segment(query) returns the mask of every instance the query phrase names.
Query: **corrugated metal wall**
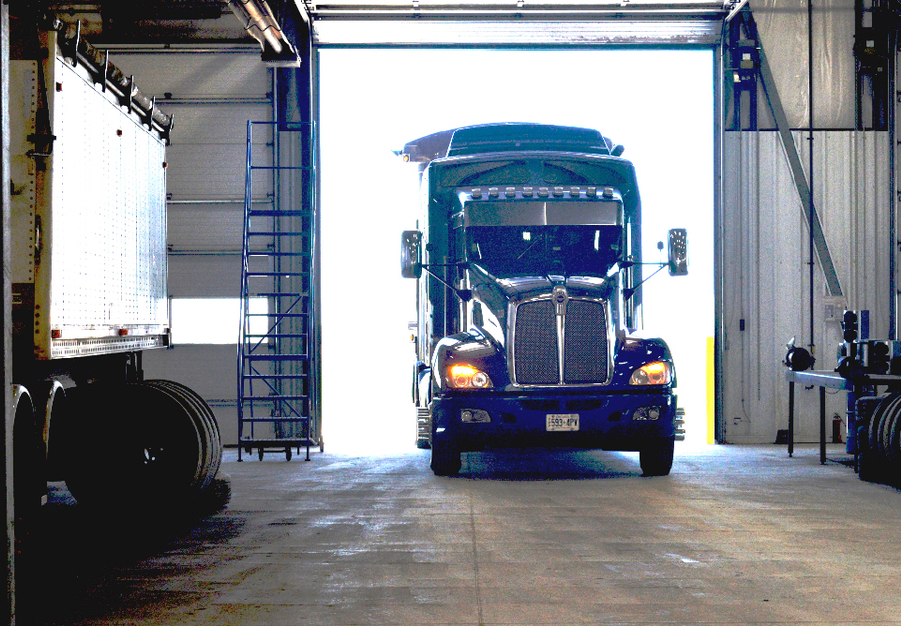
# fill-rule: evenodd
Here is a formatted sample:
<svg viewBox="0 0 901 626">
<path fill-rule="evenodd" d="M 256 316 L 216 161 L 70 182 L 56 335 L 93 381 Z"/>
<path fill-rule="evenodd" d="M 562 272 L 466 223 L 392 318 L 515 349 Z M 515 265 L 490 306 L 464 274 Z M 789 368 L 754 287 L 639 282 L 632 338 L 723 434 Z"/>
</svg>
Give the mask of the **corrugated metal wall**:
<svg viewBox="0 0 901 626">
<path fill-rule="evenodd" d="M 268 121 L 272 119 L 272 79 L 270 71 L 260 63 L 259 50 L 252 47 L 245 53 L 180 52 L 176 53 L 114 53 L 111 60 L 127 74 L 134 74 L 143 92 L 156 96 L 161 109 L 176 115 L 171 144 L 167 151 L 169 293 L 172 298 L 240 298 L 241 260 L 247 121 Z M 201 394 L 213 408 L 219 420 L 225 444 L 237 443 L 237 361 L 236 348 L 239 320 L 233 319 L 234 343 L 219 345 L 177 345 L 169 350 L 146 351 L 143 361 L 147 378 L 168 378 L 187 384 Z M 260 151 L 270 150 L 263 140 Z"/>
<path fill-rule="evenodd" d="M 723 425 L 726 441 L 734 443 L 775 442 L 777 430 L 787 428 L 788 387 L 784 377 L 785 343 L 794 336 L 798 345 L 810 344 L 809 329 L 808 227 L 777 132 L 727 132 L 723 143 L 723 327 Z M 841 335 L 840 319 L 843 308 L 871 310 L 871 337 L 889 336 L 889 300 L 892 296 L 889 276 L 891 199 L 890 160 L 891 141 L 888 132 L 814 131 L 814 197 L 845 297 L 827 297 L 822 271 L 817 267 L 814 276 L 814 333 L 816 369 L 834 369 Z M 819 440 L 817 390 L 799 389 L 796 437 L 803 441 Z M 845 418 L 845 394 L 830 397 L 827 418 L 836 413 Z M 808 132 L 793 132 L 795 143 L 808 168 Z"/>
<path fill-rule="evenodd" d="M 814 128 L 853 128 L 855 124 L 855 61 L 852 49 L 855 33 L 855 0 L 813 0 L 812 5 L 814 124 Z M 762 44 L 769 60 L 790 127 L 799 128 L 809 127 L 808 66 L 808 0 L 756 0 L 751 3 L 754 18 L 757 23 Z M 772 127 L 772 118 L 762 105 L 760 128 Z"/>
</svg>

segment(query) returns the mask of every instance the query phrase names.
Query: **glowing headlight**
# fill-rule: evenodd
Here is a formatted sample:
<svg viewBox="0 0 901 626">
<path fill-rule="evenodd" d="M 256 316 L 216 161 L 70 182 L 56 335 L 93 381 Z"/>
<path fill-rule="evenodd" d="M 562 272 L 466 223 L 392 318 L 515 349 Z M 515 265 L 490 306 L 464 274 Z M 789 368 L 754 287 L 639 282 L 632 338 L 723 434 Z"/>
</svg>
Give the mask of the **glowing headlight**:
<svg viewBox="0 0 901 626">
<path fill-rule="evenodd" d="M 461 389 L 482 389 L 492 387 L 492 383 L 488 375 L 480 370 L 472 366 L 464 364 L 456 364 L 448 367 L 448 382 L 451 387 Z"/>
<path fill-rule="evenodd" d="M 671 367 L 666 363 L 658 361 L 647 364 L 633 371 L 629 384 L 632 385 L 661 385 L 670 383 L 672 379 Z"/>
</svg>

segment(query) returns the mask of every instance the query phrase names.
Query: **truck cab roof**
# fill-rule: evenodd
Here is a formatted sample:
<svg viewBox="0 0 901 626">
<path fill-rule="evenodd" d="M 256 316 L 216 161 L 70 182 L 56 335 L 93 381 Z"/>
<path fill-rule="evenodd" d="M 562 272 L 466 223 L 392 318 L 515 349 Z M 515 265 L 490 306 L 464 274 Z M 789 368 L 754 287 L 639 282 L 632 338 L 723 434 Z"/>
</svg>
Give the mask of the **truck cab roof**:
<svg viewBox="0 0 901 626">
<path fill-rule="evenodd" d="M 583 128 L 553 125 L 525 123 L 495 123 L 464 127 L 442 131 L 408 142 L 400 154 L 405 161 L 426 163 L 438 158 L 504 152 L 543 151 L 620 156 L 624 147 L 615 144 L 596 130 Z"/>
</svg>

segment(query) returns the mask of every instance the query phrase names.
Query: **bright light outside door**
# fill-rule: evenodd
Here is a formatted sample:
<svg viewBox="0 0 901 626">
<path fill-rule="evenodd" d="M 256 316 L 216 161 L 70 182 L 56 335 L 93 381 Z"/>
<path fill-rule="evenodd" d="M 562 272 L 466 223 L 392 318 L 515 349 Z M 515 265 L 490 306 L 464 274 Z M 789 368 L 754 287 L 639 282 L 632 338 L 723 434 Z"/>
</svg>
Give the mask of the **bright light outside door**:
<svg viewBox="0 0 901 626">
<path fill-rule="evenodd" d="M 466 125 L 497 122 L 534 122 L 595 128 L 627 148 L 623 156 L 635 163 L 642 194 L 644 260 L 663 259 L 656 247 L 671 227 L 686 227 L 689 232 L 690 275 L 670 278 L 665 270 L 644 284 L 644 328 L 668 340 L 677 367 L 679 404 L 686 409 L 687 442 L 705 443 L 708 435 L 709 348 L 714 329 L 713 246 L 713 53 L 705 50 L 559 51 L 399 50 L 321 50 L 320 56 L 323 348 L 323 431 L 331 451 L 371 452 L 414 450 L 414 411 L 410 396 L 414 352 L 407 323 L 415 319 L 415 282 L 399 277 L 400 232 L 416 227 L 418 195 L 416 169 L 392 155 L 408 141 L 438 131 Z"/>
</svg>

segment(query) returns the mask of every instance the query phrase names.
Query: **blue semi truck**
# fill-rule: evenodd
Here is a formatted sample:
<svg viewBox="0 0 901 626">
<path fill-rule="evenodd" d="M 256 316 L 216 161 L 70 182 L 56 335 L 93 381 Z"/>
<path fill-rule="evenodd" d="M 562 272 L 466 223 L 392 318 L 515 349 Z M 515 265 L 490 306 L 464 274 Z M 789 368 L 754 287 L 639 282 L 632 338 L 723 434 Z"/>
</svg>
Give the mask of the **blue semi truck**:
<svg viewBox="0 0 901 626">
<path fill-rule="evenodd" d="M 417 415 L 417 446 L 431 449 L 431 467 L 436 475 L 454 475 L 461 469 L 461 453 L 491 447 L 564 447 L 638 451 L 644 475 L 667 475 L 672 469 L 674 442 L 684 437 L 682 411 L 677 407 L 675 366 L 665 341 L 640 333 L 642 268 L 639 188 L 632 163 L 621 157 L 623 149 L 595 130 L 548 125 L 504 123 L 459 128 L 430 135 L 406 144 L 400 156 L 420 165 L 421 211 L 416 230 L 402 232 L 402 276 L 418 279 L 417 312 L 412 393 Z M 687 274 L 687 237 L 683 228 L 669 231 L 668 261 L 651 264 L 677 275 Z"/>
</svg>

